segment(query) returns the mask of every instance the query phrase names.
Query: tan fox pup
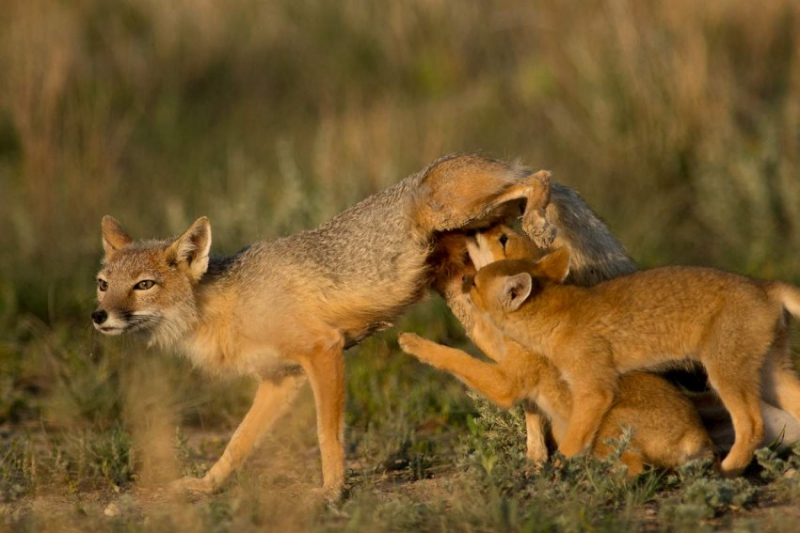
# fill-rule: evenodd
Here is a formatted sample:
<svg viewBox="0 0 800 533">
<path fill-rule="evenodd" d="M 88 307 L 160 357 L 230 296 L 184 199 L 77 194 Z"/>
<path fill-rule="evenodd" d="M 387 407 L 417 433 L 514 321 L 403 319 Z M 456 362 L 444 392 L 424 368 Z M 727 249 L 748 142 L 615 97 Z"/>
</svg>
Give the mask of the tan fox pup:
<svg viewBox="0 0 800 533">
<path fill-rule="evenodd" d="M 492 263 L 478 271 L 471 281 L 470 297 L 478 312 L 485 313 L 506 334 L 530 350 L 545 355 L 559 370 L 571 389 L 574 407 L 560 450 L 568 457 L 586 450 L 619 391 L 619 375 L 636 370 L 666 366 L 688 360 L 700 362 L 706 369 L 710 383 L 731 415 L 735 434 L 734 445 L 720 466 L 724 475 L 737 475 L 746 467 L 765 433 L 759 402 L 763 395 L 767 402 L 786 410 L 800 421 L 800 381 L 793 372 L 789 353 L 787 312 L 800 316 L 800 289 L 785 283 L 762 281 L 708 268 L 692 267 L 665 267 L 624 276 L 588 288 L 562 284 L 569 274 L 570 254 L 566 246 L 538 260 L 509 260 Z"/>
<path fill-rule="evenodd" d="M 506 408 L 523 401 L 526 414 L 528 457 L 535 462 L 544 462 L 548 455 L 540 410 L 550 422 L 555 443 L 563 441 L 573 404 L 569 388 L 556 367 L 545 357 L 529 350 L 503 334 L 490 320 L 475 311 L 463 289 L 462 276 L 474 273 L 474 267 L 466 255 L 467 243 L 473 241 L 461 232 L 440 237 L 430 261 L 436 261 L 433 286 L 442 294 L 465 326 L 470 339 L 497 364 L 483 362 L 459 350 L 443 346 L 407 333 L 400 335 L 399 343 L 405 351 L 440 369 L 448 371 L 501 407 Z M 632 373 L 621 377 L 616 402 L 603 419 L 591 451 L 601 457 L 612 451 L 606 440 L 620 437 L 623 425 L 634 429 L 630 448 L 624 452 L 621 459 L 628 467 L 628 475 L 638 475 L 646 464 L 673 468 L 692 458 L 712 454 L 710 440 L 691 402 L 662 377 L 645 373 Z M 493 261 L 508 258 L 538 258 L 542 253 L 530 240 L 501 224 L 478 235 L 485 257 L 488 251 Z M 581 238 L 592 239 L 591 230 L 585 229 Z M 577 272 L 591 272 L 590 265 L 583 265 Z M 573 235 L 572 242 L 579 247 L 578 235 Z M 604 226 L 586 224 L 585 228 L 604 228 Z"/>
<path fill-rule="evenodd" d="M 145 334 L 151 343 L 177 347 L 187 354 L 193 363 L 213 373 L 227 371 L 257 376 L 260 383 L 252 406 L 220 458 L 202 479 L 185 478 L 177 486 L 201 494 L 217 489 L 283 412 L 308 377 L 315 397 L 324 489 L 329 496 L 337 494 L 343 482 L 344 349 L 383 327 L 425 294 L 428 283 L 427 261 L 433 236 L 438 232 L 488 224 L 520 212 L 520 204 L 526 205 L 522 226 L 545 247 L 553 241 L 555 230 L 546 217 L 551 188 L 548 172 L 535 173 L 520 166 L 470 155 L 443 157 L 423 171 L 369 197 L 318 228 L 272 241 L 257 243 L 231 257 L 210 257 L 211 229 L 207 218 L 199 218 L 185 233 L 175 239 L 134 242 L 115 219 L 106 216 L 102 221 L 103 265 L 97 277 L 98 307 L 91 317 L 97 330 L 109 335 L 133 332 Z"/>
</svg>

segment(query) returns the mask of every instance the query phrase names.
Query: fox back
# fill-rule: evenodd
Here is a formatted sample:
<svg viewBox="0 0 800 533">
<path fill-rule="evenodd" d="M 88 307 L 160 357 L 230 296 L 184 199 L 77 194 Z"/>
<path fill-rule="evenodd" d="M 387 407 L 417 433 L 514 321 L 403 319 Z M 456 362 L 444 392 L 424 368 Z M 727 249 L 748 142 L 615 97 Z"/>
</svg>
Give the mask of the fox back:
<svg viewBox="0 0 800 533">
<path fill-rule="evenodd" d="M 766 352 L 773 340 L 776 328 L 784 323 L 784 303 L 773 296 L 775 284 L 709 268 L 697 267 L 662 267 L 607 281 L 589 289 L 562 285 L 568 271 L 568 249 L 561 249 L 537 261 L 507 261 L 491 265 L 477 273 L 471 294 L 476 305 L 493 316 L 511 336 L 548 353 L 567 342 L 579 345 L 607 342 L 614 355 L 615 364 L 620 371 L 648 367 L 685 358 L 699 358 L 711 332 L 734 332 L 757 341 L 762 345 L 761 352 Z M 738 357 L 735 353 L 719 354 L 732 362 Z M 704 359 L 717 357 L 709 352 Z"/>
<path fill-rule="evenodd" d="M 428 242 L 413 238 L 417 230 L 410 215 L 410 193 L 419 177 L 414 176 L 370 197 L 316 229 L 268 242 L 258 242 L 231 257 L 210 257 L 211 232 L 208 220 L 202 217 L 182 235 L 174 239 L 134 242 L 112 217 L 104 217 L 102 231 L 105 254 L 98 278 L 98 306 L 93 316 L 97 328 L 106 333 L 138 332 L 150 334 L 150 342 L 168 346 L 182 340 L 208 318 L 220 319 L 227 340 L 219 339 L 211 344 L 234 342 L 236 337 L 253 338 L 289 330 L 334 328 L 342 332 L 346 344 L 352 344 L 394 318 L 408 305 L 421 297 L 426 287 L 425 273 Z"/>
</svg>

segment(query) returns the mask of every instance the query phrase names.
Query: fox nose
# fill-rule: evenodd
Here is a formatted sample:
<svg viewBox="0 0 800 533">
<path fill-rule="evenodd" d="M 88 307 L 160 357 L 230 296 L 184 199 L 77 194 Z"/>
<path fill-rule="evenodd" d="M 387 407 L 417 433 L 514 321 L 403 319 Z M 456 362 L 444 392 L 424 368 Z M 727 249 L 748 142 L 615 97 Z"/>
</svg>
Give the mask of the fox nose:
<svg viewBox="0 0 800 533">
<path fill-rule="evenodd" d="M 104 310 L 97 310 L 92 313 L 91 316 L 92 319 L 95 324 L 99 325 L 103 324 L 107 320 L 108 316 L 107 312 Z"/>
</svg>

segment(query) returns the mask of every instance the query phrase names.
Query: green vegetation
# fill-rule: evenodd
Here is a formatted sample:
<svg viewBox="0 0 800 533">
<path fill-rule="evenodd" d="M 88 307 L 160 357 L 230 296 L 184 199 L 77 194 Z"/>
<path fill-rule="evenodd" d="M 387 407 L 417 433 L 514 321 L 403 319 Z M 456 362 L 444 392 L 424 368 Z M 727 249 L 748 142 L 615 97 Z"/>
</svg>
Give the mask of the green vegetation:
<svg viewBox="0 0 800 533">
<path fill-rule="evenodd" d="M 578 460 L 536 471 L 525 463 L 519 413 L 499 413 L 481 400 L 471 400 L 462 385 L 398 352 L 396 330 L 413 330 L 433 339 L 464 345 L 463 333 L 438 298 L 418 306 L 393 329 L 348 353 L 348 457 L 350 494 L 339 506 L 323 506 L 310 492 L 320 483 L 313 408 L 309 394 L 222 494 L 193 504 L 169 502 L 156 488 L 178 474 L 201 474 L 218 455 L 247 406 L 254 387 L 249 380 L 207 378 L 180 359 L 125 339 L 101 339 L 88 325 L 100 252 L 100 216 L 113 213 L 135 237 L 177 234 L 201 214 L 212 218 L 215 252 L 232 252 L 249 242 L 314 226 L 361 198 L 418 170 L 445 152 L 476 151 L 552 170 L 557 179 L 579 189 L 643 266 L 689 262 L 800 282 L 800 11 L 794 0 L 523 2 L 414 1 L 379 5 L 365 0 L 104 1 L 6 0 L 0 10 L 0 503 L 1 526 L 24 530 L 308 529 L 313 530 L 504 530 L 734 529 L 786 530 L 800 518 L 799 459 L 765 450 L 744 479 L 721 480 L 705 465 L 690 465 L 676 473 L 651 472 L 631 482 L 612 463 Z"/>
</svg>

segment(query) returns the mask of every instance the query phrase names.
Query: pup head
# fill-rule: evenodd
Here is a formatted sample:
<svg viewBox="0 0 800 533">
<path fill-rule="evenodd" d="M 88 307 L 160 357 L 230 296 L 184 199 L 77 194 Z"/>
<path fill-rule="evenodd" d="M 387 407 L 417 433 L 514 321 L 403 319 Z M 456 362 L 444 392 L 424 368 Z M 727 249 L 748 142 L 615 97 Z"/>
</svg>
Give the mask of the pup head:
<svg viewBox="0 0 800 533">
<path fill-rule="evenodd" d="M 197 313 L 193 288 L 206 272 L 208 268 L 211 233 L 209 220 L 205 217 L 200 218 L 178 238 L 171 240 L 134 242 L 114 218 L 106 215 L 102 220 L 102 243 L 105 254 L 97 278 L 97 294 L 98 306 L 91 316 L 95 328 L 107 335 L 138 332 L 150 334 L 150 341 L 166 345 L 178 339 L 196 321 Z"/>
<path fill-rule="evenodd" d="M 469 238 L 465 232 L 456 231 L 440 233 L 433 238 L 432 250 L 428 258 L 429 274 L 431 287 L 442 295 L 461 292 L 463 277 L 473 275 L 476 271 L 467 252 L 467 242 Z"/>
<path fill-rule="evenodd" d="M 480 269 L 491 263 L 507 259 L 538 259 L 543 255 L 543 251 L 535 245 L 531 238 L 517 232 L 508 226 L 500 224 L 478 233 L 467 240 L 467 247 L 470 258 L 476 269 Z"/>
<path fill-rule="evenodd" d="M 492 263 L 483 268 L 471 279 L 470 298 L 479 310 L 495 315 L 503 315 L 516 312 L 528 301 L 534 298 L 548 285 L 562 283 L 569 273 L 569 249 L 562 247 L 536 261 L 526 259 L 516 260 L 503 260 Z"/>
<path fill-rule="evenodd" d="M 517 232 L 505 224 L 497 224 L 481 232 L 465 231 L 444 232 L 434 236 L 432 250 L 428 259 L 431 287 L 441 294 L 468 292 L 469 287 L 463 288 L 463 277 L 474 275 L 478 269 L 490 263 L 506 259 L 537 259 L 544 254 L 530 238 Z"/>
</svg>

